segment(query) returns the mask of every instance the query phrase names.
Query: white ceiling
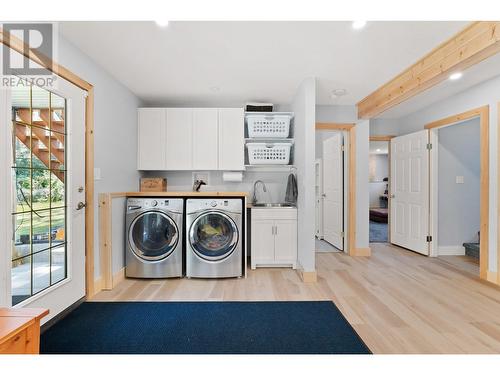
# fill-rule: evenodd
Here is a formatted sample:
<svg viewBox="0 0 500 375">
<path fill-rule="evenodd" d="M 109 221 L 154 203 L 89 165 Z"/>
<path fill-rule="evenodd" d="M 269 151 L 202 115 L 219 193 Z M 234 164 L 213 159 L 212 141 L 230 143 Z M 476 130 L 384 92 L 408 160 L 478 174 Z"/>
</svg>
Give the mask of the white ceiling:
<svg viewBox="0 0 500 375">
<path fill-rule="evenodd" d="M 400 118 L 424 108 L 458 93 L 466 90 L 480 83 L 500 75 L 500 53 L 499 53 L 464 71 L 461 79 L 454 81 L 448 79 L 440 83 L 412 98 L 405 101 L 397 106 L 390 109 L 379 116 L 381 118 Z"/>
<path fill-rule="evenodd" d="M 304 78 L 313 76 L 317 78 L 317 104 L 354 104 L 396 75 L 441 43 L 466 26 L 468 22 L 397 22 L 391 21 L 371 22 L 362 30 L 353 30 L 350 22 L 178 22 L 170 22 L 166 28 L 160 28 L 153 22 L 62 22 L 59 29 L 65 37 L 102 66 L 138 96 L 150 104 L 191 105 L 228 105 L 241 104 L 247 101 L 262 101 L 283 104 L 291 103 L 297 87 Z M 347 89 L 348 94 L 336 101 L 330 97 L 331 90 L 339 88 Z"/>
</svg>

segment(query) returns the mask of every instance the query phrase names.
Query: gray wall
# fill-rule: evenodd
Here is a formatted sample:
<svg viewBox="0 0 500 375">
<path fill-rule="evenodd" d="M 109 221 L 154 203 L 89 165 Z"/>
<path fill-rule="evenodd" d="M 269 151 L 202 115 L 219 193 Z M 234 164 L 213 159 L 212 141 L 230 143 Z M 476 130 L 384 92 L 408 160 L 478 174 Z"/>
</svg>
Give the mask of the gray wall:
<svg viewBox="0 0 500 375">
<path fill-rule="evenodd" d="M 56 59 L 61 64 L 85 80 L 94 85 L 95 101 L 94 127 L 95 131 L 94 135 L 95 143 L 94 147 L 95 167 L 101 169 L 101 179 L 96 181 L 94 186 L 95 196 L 94 206 L 95 212 L 95 231 L 94 250 L 95 278 L 100 276 L 99 251 L 98 194 L 102 192 L 124 191 L 137 190 L 139 175 L 136 169 L 136 157 L 137 109 L 142 103 L 136 96 L 101 67 L 73 45 L 62 37 L 60 37 Z"/>
<path fill-rule="evenodd" d="M 297 203 L 298 209 L 298 262 L 301 268 L 306 272 L 315 271 L 315 191 L 314 187 L 315 183 L 315 124 L 316 116 L 315 111 L 316 99 L 315 95 L 316 91 L 316 82 L 314 78 L 306 78 L 298 88 L 291 106 L 295 116 L 295 164 L 297 167 L 298 199 Z"/>
<path fill-rule="evenodd" d="M 479 119 L 473 119 L 461 124 L 444 128 L 438 131 L 439 146 L 438 151 L 438 166 L 439 172 L 438 191 L 439 219 L 438 246 L 461 246 L 465 242 L 476 242 L 480 221 L 480 134 Z M 456 176 L 464 176 L 464 184 L 456 184 Z"/>
<path fill-rule="evenodd" d="M 208 186 L 201 186 L 201 191 L 239 191 L 253 193 L 253 185 L 256 180 L 262 180 L 266 185 L 268 193 L 264 193 L 261 186 L 258 187 L 258 192 L 257 197 L 260 202 L 284 202 L 287 181 L 289 173 L 288 171 L 270 172 L 243 172 L 243 180 L 240 182 L 224 182 L 222 176 L 224 172 L 218 171 L 203 172 L 208 173 L 209 177 Z M 146 177 L 167 177 L 168 191 L 191 191 L 193 182 L 193 172 L 189 171 L 170 171 L 168 172 L 141 172 Z"/>
</svg>

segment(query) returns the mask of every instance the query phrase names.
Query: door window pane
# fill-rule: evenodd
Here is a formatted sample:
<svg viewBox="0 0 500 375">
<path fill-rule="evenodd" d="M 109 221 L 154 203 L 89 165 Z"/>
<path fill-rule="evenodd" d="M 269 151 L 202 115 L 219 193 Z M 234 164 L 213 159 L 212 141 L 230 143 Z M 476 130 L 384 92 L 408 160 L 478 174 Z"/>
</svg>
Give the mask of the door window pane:
<svg viewBox="0 0 500 375">
<path fill-rule="evenodd" d="M 30 227 L 31 229 L 31 212 L 26 212 L 13 215 L 14 241 L 12 251 L 12 260 L 15 260 L 30 254 L 31 252 Z"/>
<path fill-rule="evenodd" d="M 12 305 L 15 305 L 30 297 L 32 295 L 31 286 L 31 256 L 26 257 L 12 262 L 12 271 L 11 269 L 12 277 L 11 281 L 12 295 Z"/>
<path fill-rule="evenodd" d="M 12 209 L 13 235 L 12 258 L 12 304 L 16 304 L 60 281 L 67 277 L 66 212 L 65 158 L 66 140 L 65 126 L 66 100 L 48 91 L 38 87 L 20 86 L 12 89 L 12 138 L 14 149 L 12 164 L 12 188 L 15 193 Z"/>
<path fill-rule="evenodd" d="M 32 279 L 33 287 L 33 295 L 45 289 L 50 286 L 50 278 L 51 274 L 50 269 L 50 258 L 51 250 L 46 250 L 32 255 L 33 267 L 33 281 Z"/>
<path fill-rule="evenodd" d="M 51 272 L 52 274 L 51 279 L 52 285 L 66 278 L 66 246 L 59 246 L 51 249 Z"/>
</svg>

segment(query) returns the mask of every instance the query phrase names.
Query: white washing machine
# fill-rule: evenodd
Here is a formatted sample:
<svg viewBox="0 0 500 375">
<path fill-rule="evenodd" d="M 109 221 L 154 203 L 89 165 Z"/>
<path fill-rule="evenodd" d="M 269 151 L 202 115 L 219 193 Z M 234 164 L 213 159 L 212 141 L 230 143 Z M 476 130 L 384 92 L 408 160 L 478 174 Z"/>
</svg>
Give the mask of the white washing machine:
<svg viewBox="0 0 500 375">
<path fill-rule="evenodd" d="M 139 278 L 160 278 L 183 277 L 183 213 L 184 203 L 183 199 L 147 198 L 128 198 L 126 205 L 126 264 L 125 273 L 126 277 Z"/>
<path fill-rule="evenodd" d="M 243 259 L 244 242 L 242 222 L 243 218 L 243 199 L 215 199 L 205 198 L 203 199 L 187 199 L 186 204 L 186 276 L 194 278 L 218 278 L 239 277 L 243 275 Z"/>
</svg>

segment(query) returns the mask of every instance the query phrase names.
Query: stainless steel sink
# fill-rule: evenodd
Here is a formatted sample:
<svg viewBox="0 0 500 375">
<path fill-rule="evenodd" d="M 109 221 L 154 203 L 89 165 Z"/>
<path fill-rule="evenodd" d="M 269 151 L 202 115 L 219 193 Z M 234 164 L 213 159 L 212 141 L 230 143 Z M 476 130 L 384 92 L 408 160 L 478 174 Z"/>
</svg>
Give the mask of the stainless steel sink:
<svg viewBox="0 0 500 375">
<path fill-rule="evenodd" d="M 288 203 L 256 203 L 251 205 L 253 206 L 251 207 L 264 208 L 295 208 L 296 206 L 292 204 Z"/>
</svg>

